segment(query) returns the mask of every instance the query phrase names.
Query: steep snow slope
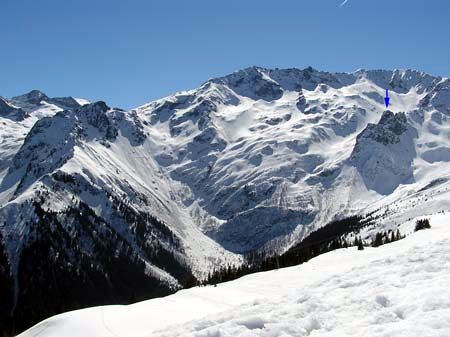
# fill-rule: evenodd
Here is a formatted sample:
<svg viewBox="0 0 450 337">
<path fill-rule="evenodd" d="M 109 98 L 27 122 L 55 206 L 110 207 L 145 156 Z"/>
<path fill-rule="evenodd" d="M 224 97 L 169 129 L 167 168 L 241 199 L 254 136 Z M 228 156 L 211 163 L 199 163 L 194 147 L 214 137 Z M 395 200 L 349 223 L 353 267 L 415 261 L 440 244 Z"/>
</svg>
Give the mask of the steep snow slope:
<svg viewBox="0 0 450 337">
<path fill-rule="evenodd" d="M 137 112 L 147 124 L 154 142 L 153 153 L 159 165 L 184 187 L 178 198 L 183 201 L 190 215 L 206 234 L 231 251 L 240 252 L 271 246 L 288 246 L 314 229 L 338 217 L 376 210 L 370 207 L 375 203 L 386 206 L 399 194 L 412 193 L 436 179 L 442 178 L 442 173 L 448 165 L 447 118 L 446 93 L 448 81 L 415 71 L 360 71 L 350 74 L 335 74 L 317 71 L 311 68 L 276 70 L 253 67 L 207 82 L 196 90 L 180 93 L 138 108 Z M 387 87 L 391 90 L 392 112 L 385 110 L 383 96 Z M 406 219 L 414 208 L 402 209 Z M 425 176 L 418 172 L 429 172 Z"/>
<path fill-rule="evenodd" d="M 431 216 L 432 229 L 411 233 L 413 221 L 406 222 L 401 228 L 404 233 L 410 234 L 405 239 L 384 246 L 357 251 L 355 247 L 330 252 L 299 266 L 250 275 L 234 281 L 217 285 L 183 290 L 173 295 L 127 306 L 98 307 L 59 315 L 42 322 L 20 336 L 92 336 L 254 336 L 448 336 L 450 332 L 450 299 L 447 288 L 450 283 L 450 213 Z"/>
</svg>

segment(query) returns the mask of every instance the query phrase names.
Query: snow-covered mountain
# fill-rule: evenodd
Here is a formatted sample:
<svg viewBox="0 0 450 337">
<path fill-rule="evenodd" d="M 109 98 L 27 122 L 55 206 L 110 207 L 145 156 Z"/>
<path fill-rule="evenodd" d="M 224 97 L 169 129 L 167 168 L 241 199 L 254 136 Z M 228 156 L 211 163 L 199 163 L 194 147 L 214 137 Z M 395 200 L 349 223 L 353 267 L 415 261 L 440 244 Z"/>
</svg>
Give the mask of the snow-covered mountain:
<svg viewBox="0 0 450 337">
<path fill-rule="evenodd" d="M 89 103 L 75 98 L 50 98 L 39 90 L 12 98 L 0 98 L 0 266 L 8 300 L 1 310 L 23 321 L 22 312 L 33 323 L 49 314 L 83 306 L 105 303 L 126 303 L 154 295 L 167 294 L 204 276 L 216 265 L 241 262 L 243 253 L 258 250 L 285 251 L 317 228 L 333 220 L 353 215 L 375 214 L 378 221 L 364 231 L 368 237 L 381 228 L 392 229 L 412 218 L 448 209 L 450 160 L 450 80 L 411 70 L 359 70 L 353 73 L 329 73 L 311 69 L 268 69 L 252 67 L 221 78 L 211 79 L 196 89 L 175 94 L 128 111 L 110 107 L 104 102 Z M 76 280 L 81 285 L 70 293 L 59 284 Z M 383 97 L 386 89 L 390 89 L 391 105 L 386 111 Z M 61 303 L 44 304 L 47 297 L 61 298 Z"/>
<path fill-rule="evenodd" d="M 210 80 L 196 90 L 181 93 L 141 107 L 135 110 L 148 125 L 152 135 L 154 158 L 173 180 L 180 182 L 188 194 L 181 197 L 195 223 L 202 227 L 202 231 L 231 251 L 242 252 L 269 245 L 275 238 L 278 245 L 286 246 L 306 235 L 309 231 L 338 217 L 376 210 L 380 207 L 404 200 L 436 179 L 446 179 L 448 139 L 446 121 L 449 107 L 445 100 L 448 80 L 413 71 L 360 71 L 350 74 L 335 74 L 306 69 L 274 70 L 252 67 L 222 78 Z M 383 99 L 386 87 L 391 90 L 392 106 L 386 111 Z M 404 214 L 415 211 L 417 207 L 401 210 Z"/>
</svg>

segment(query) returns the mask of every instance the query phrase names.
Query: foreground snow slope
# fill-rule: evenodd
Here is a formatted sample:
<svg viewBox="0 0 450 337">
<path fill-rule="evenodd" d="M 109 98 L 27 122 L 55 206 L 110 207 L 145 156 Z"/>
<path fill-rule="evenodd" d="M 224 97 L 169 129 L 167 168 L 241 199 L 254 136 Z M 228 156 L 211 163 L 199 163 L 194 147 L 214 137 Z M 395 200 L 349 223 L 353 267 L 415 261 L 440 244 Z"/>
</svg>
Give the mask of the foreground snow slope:
<svg viewBox="0 0 450 337">
<path fill-rule="evenodd" d="M 432 229 L 411 234 L 414 220 L 402 225 L 401 230 L 409 235 L 403 240 L 376 248 L 367 248 L 363 251 L 357 251 L 355 247 L 331 252 L 318 257 L 300 266 L 246 276 L 238 280 L 211 287 L 192 288 L 164 298 L 155 299 L 127 306 L 110 306 L 93 308 L 62 314 L 46 320 L 20 335 L 24 337 L 33 336 L 192 336 L 384 336 L 450 336 L 450 294 L 447 289 L 450 284 L 450 213 L 431 216 Z"/>
</svg>

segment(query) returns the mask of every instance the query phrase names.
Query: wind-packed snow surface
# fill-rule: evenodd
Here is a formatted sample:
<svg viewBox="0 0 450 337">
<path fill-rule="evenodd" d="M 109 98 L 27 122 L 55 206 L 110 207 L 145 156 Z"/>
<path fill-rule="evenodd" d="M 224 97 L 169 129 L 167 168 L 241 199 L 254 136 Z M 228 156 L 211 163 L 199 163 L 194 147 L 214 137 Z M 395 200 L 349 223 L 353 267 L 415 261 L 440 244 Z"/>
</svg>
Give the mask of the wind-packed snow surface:
<svg viewBox="0 0 450 337">
<path fill-rule="evenodd" d="M 113 306 L 99 307 L 58 315 L 43 322 L 19 336 L 24 337 L 90 336 L 95 337 L 179 337 L 294 336 L 369 336 L 448 337 L 450 333 L 450 294 L 448 290 L 450 283 L 450 212 L 430 217 L 432 228 L 410 234 L 414 221 L 406 222 L 401 228 L 403 232 L 409 234 L 405 239 L 376 248 L 368 248 L 359 252 L 356 247 L 338 250 L 317 257 L 304 264 L 294 267 L 250 275 L 231 282 L 181 291 L 165 298 L 155 299 L 127 306 Z"/>
</svg>

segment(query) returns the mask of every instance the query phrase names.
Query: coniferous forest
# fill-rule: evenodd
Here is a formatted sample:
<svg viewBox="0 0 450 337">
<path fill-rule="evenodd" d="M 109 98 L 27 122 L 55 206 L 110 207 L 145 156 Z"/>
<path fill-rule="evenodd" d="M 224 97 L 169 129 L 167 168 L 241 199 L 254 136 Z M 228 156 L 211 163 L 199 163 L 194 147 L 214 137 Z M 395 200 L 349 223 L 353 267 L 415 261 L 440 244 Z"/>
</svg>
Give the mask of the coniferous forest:
<svg viewBox="0 0 450 337">
<path fill-rule="evenodd" d="M 280 255 L 268 255 L 263 252 L 254 252 L 250 253 L 245 256 L 245 261 L 240 267 L 232 266 L 228 266 L 212 271 L 202 285 L 214 285 L 218 283 L 230 281 L 249 274 L 259 272 L 298 265 L 304 263 L 317 256 L 337 249 L 346 248 L 354 246 L 360 250 L 364 250 L 364 246 L 376 247 L 396 241 L 404 239 L 399 230 L 393 231 L 389 231 L 377 232 L 372 240 L 368 241 L 363 240 L 357 235 L 361 229 L 371 224 L 373 220 L 369 217 L 353 216 L 340 220 L 334 221 L 320 228 L 313 232 L 299 243 Z M 354 239 L 348 240 L 348 235 L 353 235 Z"/>
<path fill-rule="evenodd" d="M 177 276 L 183 288 L 195 285 L 197 281 L 188 268 L 177 259 L 173 254 L 157 243 L 150 245 L 147 240 L 149 227 L 136 227 L 136 242 L 131 242 L 112 229 L 87 206 L 81 202 L 64 211 L 65 219 L 70 219 L 71 226 L 63 225 L 59 220 L 60 213 L 44 210 L 39 200 L 32 203 L 38 220 L 29 224 L 30 228 L 28 244 L 24 246 L 18 258 L 17 273 L 17 285 L 21 291 L 14 293 L 15 286 L 12 277 L 12 269 L 8 261 L 4 244 L 4 239 L 0 237 L 0 328 L 0 336 L 12 336 L 49 317 L 64 312 L 87 307 L 110 304 L 127 304 L 173 293 L 178 289 L 170 287 L 146 271 L 146 263 L 136 253 L 136 247 L 132 248 L 132 244 L 138 245 L 146 258 L 154 264 Z M 153 217 L 146 222 L 163 231 L 165 226 Z M 170 233 L 167 229 L 165 234 L 170 238 Z M 135 224 L 143 223 L 135 220 Z"/>
</svg>

